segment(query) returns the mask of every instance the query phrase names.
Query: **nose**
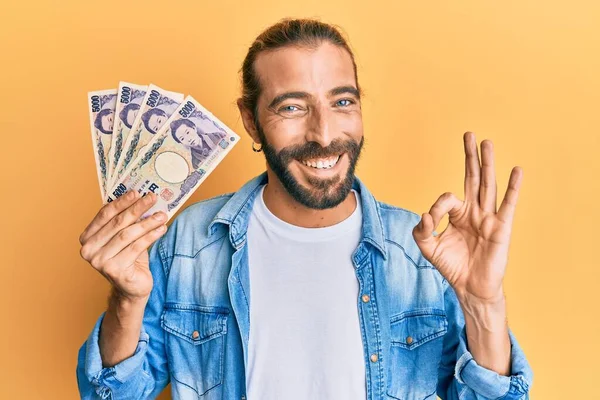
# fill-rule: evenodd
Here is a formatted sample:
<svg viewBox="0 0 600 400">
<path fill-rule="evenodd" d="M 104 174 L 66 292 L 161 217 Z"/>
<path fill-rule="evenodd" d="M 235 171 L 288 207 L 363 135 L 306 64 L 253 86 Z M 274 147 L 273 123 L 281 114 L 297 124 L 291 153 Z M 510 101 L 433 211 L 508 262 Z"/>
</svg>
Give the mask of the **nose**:
<svg viewBox="0 0 600 400">
<path fill-rule="evenodd" d="M 327 106 L 322 104 L 309 109 L 307 132 L 306 135 L 306 141 L 313 141 L 319 143 L 322 147 L 326 147 L 330 144 L 334 137 L 334 133 L 330 127 L 331 123 L 330 119 L 331 117 Z"/>
</svg>

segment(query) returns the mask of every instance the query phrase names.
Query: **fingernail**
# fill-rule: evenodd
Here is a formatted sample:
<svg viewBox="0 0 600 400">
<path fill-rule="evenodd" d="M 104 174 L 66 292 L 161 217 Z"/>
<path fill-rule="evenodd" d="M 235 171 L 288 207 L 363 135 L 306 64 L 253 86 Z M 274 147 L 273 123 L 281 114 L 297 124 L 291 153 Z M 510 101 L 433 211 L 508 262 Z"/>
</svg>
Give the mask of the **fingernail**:
<svg viewBox="0 0 600 400">
<path fill-rule="evenodd" d="M 153 215 L 153 216 L 156 220 L 161 221 L 165 219 L 165 217 L 164 213 L 160 212 L 158 212 Z"/>
</svg>

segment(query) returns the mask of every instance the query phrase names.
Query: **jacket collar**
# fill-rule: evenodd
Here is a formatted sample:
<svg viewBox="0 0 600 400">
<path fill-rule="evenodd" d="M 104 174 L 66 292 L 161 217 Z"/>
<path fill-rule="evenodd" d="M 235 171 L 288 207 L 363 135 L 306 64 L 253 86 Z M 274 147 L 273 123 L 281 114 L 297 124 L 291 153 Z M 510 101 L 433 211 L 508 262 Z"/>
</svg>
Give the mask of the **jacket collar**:
<svg viewBox="0 0 600 400">
<path fill-rule="evenodd" d="M 232 196 L 219 211 L 209 225 L 207 234 L 212 235 L 216 229 L 216 224 L 219 223 L 229 226 L 229 232 L 230 240 L 233 246 L 238 249 L 243 245 L 246 238 L 248 224 L 253 202 L 259 188 L 269 180 L 266 171 L 252 179 L 246 183 L 236 192 Z M 362 240 L 369 243 L 379 250 L 384 258 L 387 258 L 384 236 L 384 232 L 378 204 L 376 200 L 359 178 L 355 176 L 353 187 L 359 194 L 361 198 L 363 219 L 362 234 Z"/>
</svg>

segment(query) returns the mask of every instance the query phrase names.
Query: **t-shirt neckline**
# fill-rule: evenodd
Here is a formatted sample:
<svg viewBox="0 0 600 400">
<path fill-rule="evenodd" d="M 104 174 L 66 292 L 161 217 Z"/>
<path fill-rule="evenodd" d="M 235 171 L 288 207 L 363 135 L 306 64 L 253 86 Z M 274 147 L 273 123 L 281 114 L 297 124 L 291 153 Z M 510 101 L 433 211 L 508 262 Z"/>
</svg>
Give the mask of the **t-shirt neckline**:
<svg viewBox="0 0 600 400">
<path fill-rule="evenodd" d="M 354 188 L 351 192 L 356 197 L 356 207 L 352 214 L 345 219 L 333 225 L 316 228 L 311 228 L 303 227 L 291 224 L 281 219 L 272 213 L 267 207 L 264 201 L 263 195 L 266 184 L 263 184 L 254 203 L 253 212 L 268 228 L 281 235 L 294 240 L 306 242 L 309 241 L 322 241 L 335 239 L 341 236 L 352 233 L 361 228 L 362 224 L 362 213 L 360 197 Z"/>
</svg>

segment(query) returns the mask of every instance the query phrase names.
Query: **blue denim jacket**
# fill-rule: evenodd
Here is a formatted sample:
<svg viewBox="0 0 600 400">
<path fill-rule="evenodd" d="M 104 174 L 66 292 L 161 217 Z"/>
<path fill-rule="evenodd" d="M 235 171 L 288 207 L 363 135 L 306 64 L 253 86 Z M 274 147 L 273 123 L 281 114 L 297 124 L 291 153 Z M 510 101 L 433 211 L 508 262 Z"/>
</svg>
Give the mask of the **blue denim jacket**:
<svg viewBox="0 0 600 400">
<path fill-rule="evenodd" d="M 76 374 L 81 397 L 85 399 L 154 399 L 170 381 L 173 399 L 245 399 L 245 369 L 248 353 L 250 292 L 246 233 L 253 200 L 267 176 L 263 173 L 247 183 L 239 191 L 192 204 L 180 213 L 163 236 L 150 247 L 150 268 L 155 282 L 145 310 L 139 341 L 134 354 L 113 367 L 103 368 L 99 350 L 99 330 L 104 314 L 99 317 L 89 337 L 79 350 Z M 366 378 L 367 400 L 394 399 L 406 400 L 441 399 L 503 399 L 528 399 L 533 376 L 530 366 L 510 329 L 511 353 L 511 376 L 503 376 L 478 365 L 468 350 L 464 318 L 454 290 L 435 268 L 423 257 L 412 236 L 412 228 L 421 220 L 418 214 L 377 201 L 357 177 L 353 186 L 361 196 L 363 211 L 362 238 L 352 257 L 360 290 L 356 301 L 363 341 Z M 277 354 L 271 358 L 277 364 Z"/>
</svg>

